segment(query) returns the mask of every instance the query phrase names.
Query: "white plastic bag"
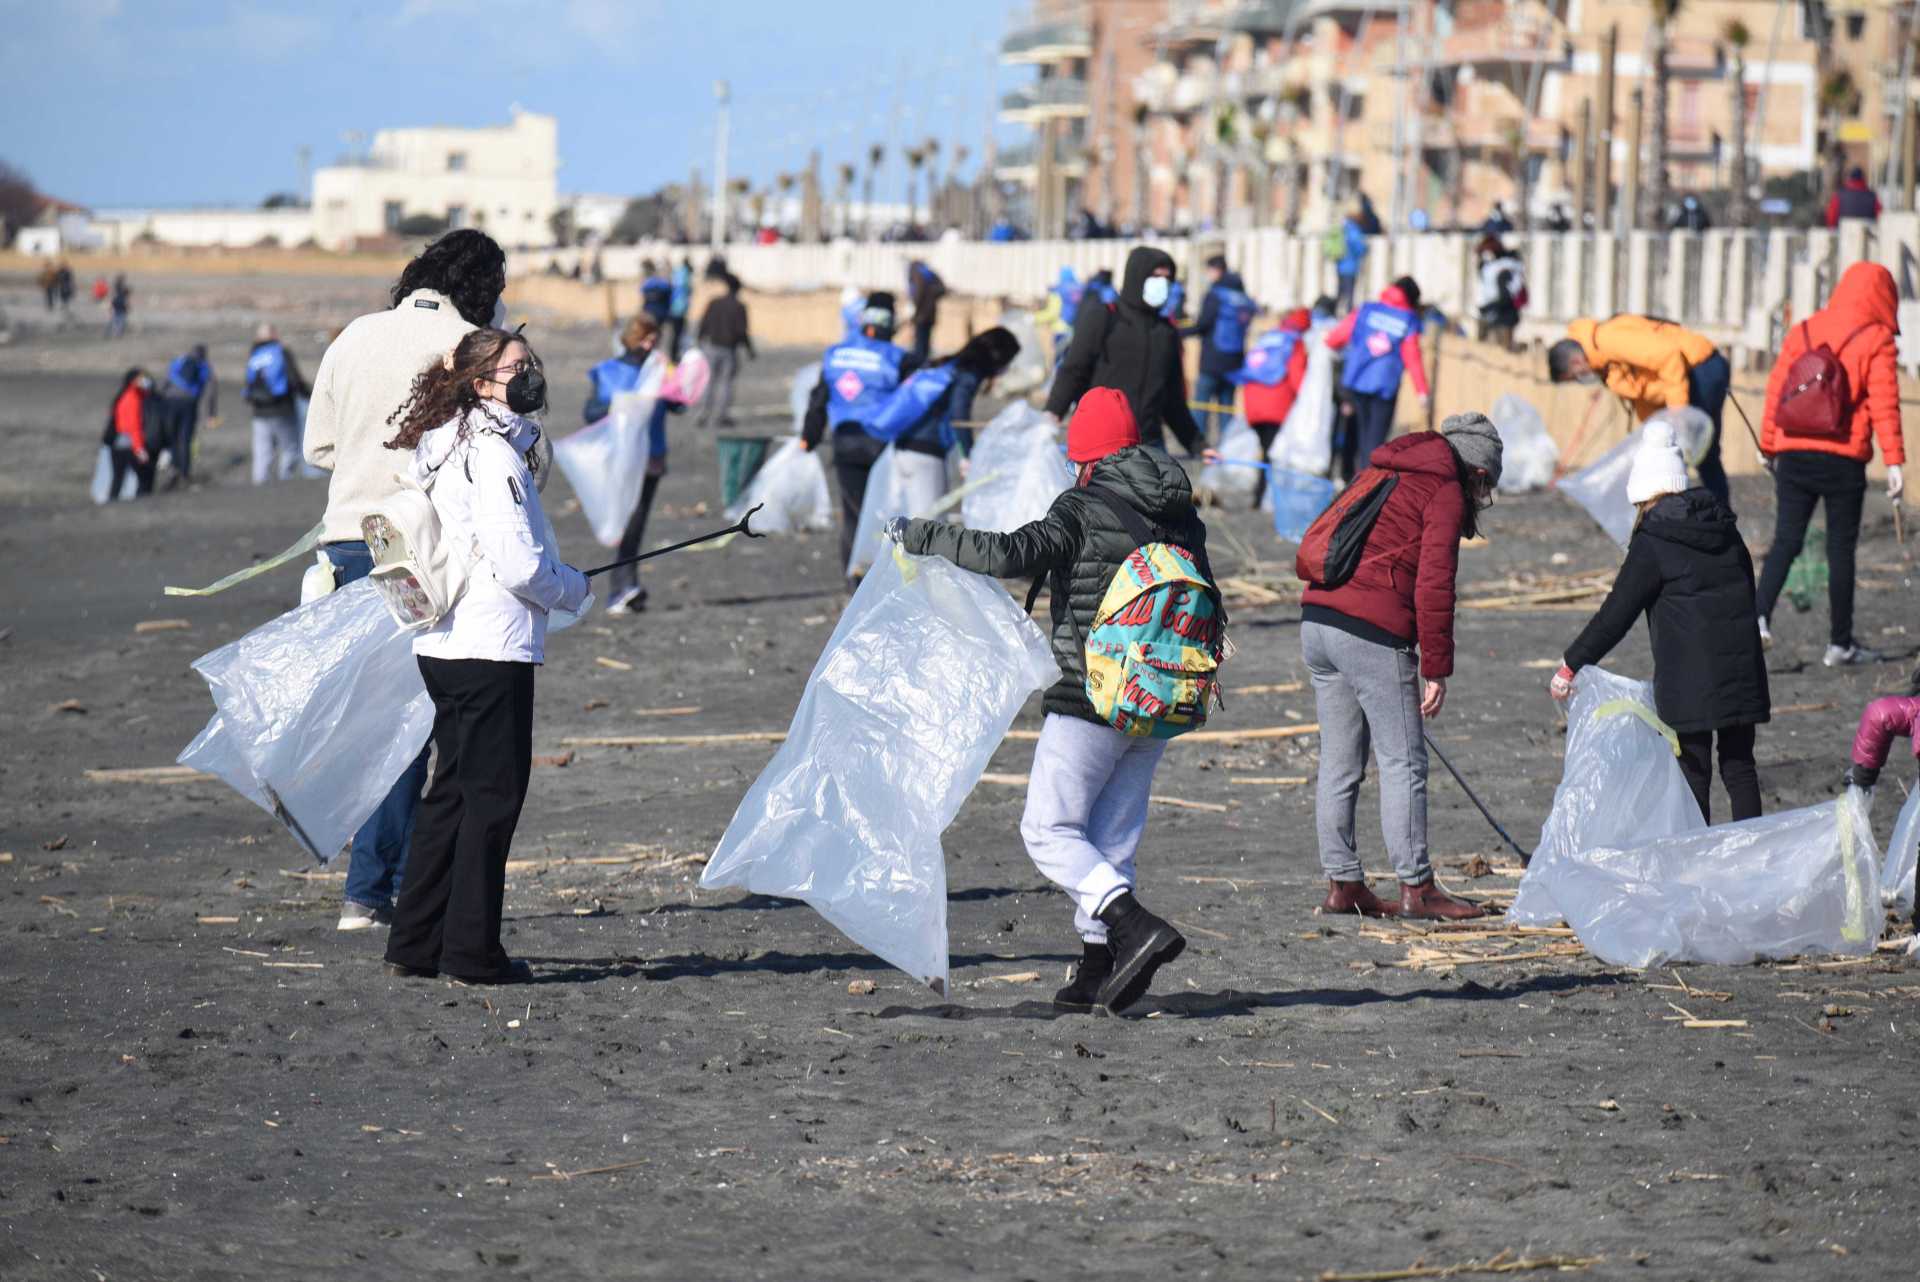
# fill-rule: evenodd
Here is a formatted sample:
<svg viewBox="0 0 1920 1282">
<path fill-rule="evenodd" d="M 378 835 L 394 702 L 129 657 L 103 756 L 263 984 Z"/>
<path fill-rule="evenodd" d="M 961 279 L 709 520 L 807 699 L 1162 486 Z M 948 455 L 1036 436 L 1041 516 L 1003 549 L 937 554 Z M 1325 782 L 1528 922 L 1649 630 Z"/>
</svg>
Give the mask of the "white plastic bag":
<svg viewBox="0 0 1920 1282">
<path fill-rule="evenodd" d="M 1690 467 L 1697 468 L 1712 442 L 1714 431 L 1711 419 L 1704 411 L 1692 406 L 1662 409 L 1650 417 L 1647 422 L 1664 421 L 1669 424 L 1685 461 Z"/>
<path fill-rule="evenodd" d="M 977 435 L 969 461 L 968 487 L 961 504 L 962 522 L 970 528 L 1008 533 L 1045 515 L 1056 497 L 1075 482 L 1074 471 L 1066 461 L 1053 420 L 1021 400 L 1008 405 Z"/>
<path fill-rule="evenodd" d="M 1269 455 L 1269 462 L 1288 470 L 1314 476 L 1328 476 L 1332 466 L 1333 396 L 1333 354 L 1321 339 L 1331 324 L 1314 327 L 1300 340 L 1308 345 L 1307 366 L 1300 389 Z"/>
<path fill-rule="evenodd" d="M 1516 924 L 1551 925 L 1561 920 L 1561 912 L 1545 888 L 1559 876 L 1563 862 L 1598 848 L 1625 848 L 1658 838 L 1697 831 L 1707 826 L 1681 771 L 1665 726 L 1657 727 L 1651 685 L 1590 666 L 1579 671 L 1567 711 L 1568 727 L 1563 772 L 1552 807 L 1507 918 Z"/>
<path fill-rule="evenodd" d="M 1241 503 L 1263 490 L 1267 479 L 1265 470 L 1257 465 L 1264 462 L 1258 436 L 1242 415 L 1236 413 L 1223 433 L 1217 450 L 1223 461 L 1204 465 L 1198 478 L 1197 487 L 1209 491 L 1218 499 L 1233 499 Z"/>
<path fill-rule="evenodd" d="M 90 495 L 94 504 L 103 505 L 112 499 L 112 450 L 103 444 L 98 451 L 95 468 L 90 483 Z"/>
<path fill-rule="evenodd" d="M 822 363 L 817 361 L 804 366 L 794 374 L 790 384 L 789 402 L 792 415 L 792 431 L 796 436 L 802 432 L 811 394 L 821 375 Z"/>
<path fill-rule="evenodd" d="M 783 745 L 746 794 L 701 876 L 701 884 L 803 899 L 853 941 L 941 993 L 948 991 L 946 878 L 940 836 L 973 788 L 1028 694 L 1059 678 L 1045 635 L 998 584 L 935 558 L 888 554 L 869 574 L 840 618 L 809 680 Z"/>
<path fill-rule="evenodd" d="M 1559 858 L 1542 870 L 1537 859 L 1529 871 L 1586 948 L 1608 964 L 1644 968 L 1679 960 L 1731 964 L 1812 953 L 1871 955 L 1883 925 L 1874 845 L 1864 793 L 1851 789 L 1836 801 L 1668 837 L 1624 849 L 1603 847 Z"/>
<path fill-rule="evenodd" d="M 638 388 L 613 396 L 607 416 L 553 443 L 553 457 L 573 487 L 596 540 L 606 547 L 617 546 L 642 493 L 650 452 L 649 423 L 664 377 L 665 362 L 656 354 L 648 359 Z"/>
<path fill-rule="evenodd" d="M 1916 860 L 1920 853 L 1920 787 L 1909 793 L 1899 813 L 1887 849 L 1879 880 L 1884 905 L 1903 917 L 1910 917 L 1915 909 L 1916 891 Z"/>
<path fill-rule="evenodd" d="M 998 389 L 1005 394 L 1020 395 L 1040 387 L 1048 379 L 1050 367 L 1031 313 L 1024 310 L 1008 310 L 1000 316 L 998 324 L 1011 332 L 1019 344 L 1019 351 L 1010 365 L 995 381 Z"/>
<path fill-rule="evenodd" d="M 804 449 L 799 438 L 784 439 L 755 475 L 748 487 L 725 513 L 729 522 L 736 522 L 755 505 L 765 505 L 753 518 L 754 533 L 787 533 L 805 530 L 830 530 L 833 526 L 833 508 L 825 471 L 817 455 Z"/>
<path fill-rule="evenodd" d="M 1581 505 L 1615 542 L 1625 549 L 1630 540 L 1637 513 L 1626 497 L 1626 484 L 1640 439 L 1638 430 L 1581 471 L 1559 478 L 1555 487 Z"/>
<path fill-rule="evenodd" d="M 412 652 L 412 636 L 395 624 L 372 583 L 363 579 L 283 615 L 193 662 L 210 686 L 218 712 L 178 761 L 219 776 L 282 822 L 301 845 L 323 862 L 334 857 L 371 814 L 428 740 L 434 713 Z"/>
<path fill-rule="evenodd" d="M 916 515 L 910 509 L 911 499 L 907 488 L 894 467 L 896 450 L 888 444 L 870 470 L 846 571 L 848 578 L 863 573 L 881 555 L 881 528 L 895 517 Z"/>
<path fill-rule="evenodd" d="M 1559 452 L 1540 414 L 1530 403 L 1517 395 L 1503 394 L 1494 403 L 1489 413 L 1502 441 L 1502 470 L 1497 489 L 1504 493 L 1520 493 L 1544 488 L 1552 482 L 1559 457 Z"/>
</svg>

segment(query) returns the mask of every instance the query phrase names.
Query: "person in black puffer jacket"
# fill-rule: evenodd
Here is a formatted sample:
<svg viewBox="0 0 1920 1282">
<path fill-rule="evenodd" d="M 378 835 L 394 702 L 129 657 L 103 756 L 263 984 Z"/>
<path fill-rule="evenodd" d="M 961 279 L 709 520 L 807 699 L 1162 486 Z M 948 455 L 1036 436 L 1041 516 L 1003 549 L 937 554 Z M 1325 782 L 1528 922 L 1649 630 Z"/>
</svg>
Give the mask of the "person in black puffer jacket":
<svg viewBox="0 0 1920 1282">
<path fill-rule="evenodd" d="M 1086 393 L 1068 428 L 1068 458 L 1079 470 L 1078 485 L 1059 494 L 1044 517 L 1007 534 L 974 530 L 942 522 L 898 519 L 888 530 L 909 553 L 940 555 L 968 571 L 1004 578 L 1044 577 L 1051 586 L 1051 647 L 1063 675 L 1043 696 L 1044 723 L 1035 752 L 1021 834 L 1037 867 L 1075 899 L 1084 956 L 1074 981 L 1056 995 L 1055 1006 L 1066 1010 L 1123 1009 L 1143 996 L 1158 968 L 1179 954 L 1186 942 L 1176 929 L 1141 906 L 1133 895 L 1135 853 L 1144 832 L 1151 782 L 1166 741 L 1122 734 L 1097 715 L 1086 694 L 1085 640 L 1113 574 L 1138 545 L 1106 502 L 1086 487 L 1097 486 L 1132 506 L 1164 540 L 1186 550 L 1209 578 L 1204 525 L 1194 509 L 1189 481 L 1180 466 L 1162 450 L 1142 444 L 1125 396 L 1108 387 Z"/>
<path fill-rule="evenodd" d="M 1770 696 L 1759 631 L 1753 565 L 1732 511 L 1705 488 L 1688 488 L 1685 464 L 1669 426 L 1658 421 L 1647 425 L 1628 480 L 1628 497 L 1641 512 L 1622 567 L 1606 600 L 1570 647 L 1549 688 L 1557 699 L 1570 696 L 1578 669 L 1601 661 L 1645 613 L 1655 661 L 1654 689 L 1657 714 L 1678 734 L 1683 772 L 1708 822 L 1713 744 L 1717 736 L 1720 767 L 1735 822 L 1761 815 L 1761 802 L 1754 754 L 1756 727 L 1770 719 Z"/>
<path fill-rule="evenodd" d="M 1070 345 L 1054 380 L 1045 411 L 1061 420 L 1091 387 L 1116 388 L 1124 394 L 1144 445 L 1163 446 L 1164 428 L 1172 430 L 1190 457 L 1205 444 L 1189 407 L 1182 361 L 1182 343 L 1178 326 L 1159 314 L 1172 286 L 1174 259 L 1162 251 L 1141 245 L 1128 254 L 1119 300 L 1108 307 L 1089 297 L 1079 308 Z"/>
</svg>

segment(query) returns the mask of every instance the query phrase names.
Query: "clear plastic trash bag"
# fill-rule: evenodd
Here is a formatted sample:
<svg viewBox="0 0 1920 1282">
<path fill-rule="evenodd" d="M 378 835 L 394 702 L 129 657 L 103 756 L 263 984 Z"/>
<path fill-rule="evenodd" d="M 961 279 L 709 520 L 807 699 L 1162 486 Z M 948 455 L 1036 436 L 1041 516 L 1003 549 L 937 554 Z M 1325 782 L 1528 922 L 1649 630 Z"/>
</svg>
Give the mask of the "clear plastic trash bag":
<svg viewBox="0 0 1920 1282">
<path fill-rule="evenodd" d="M 1704 411 L 1692 406 L 1662 409 L 1649 417 L 1648 422 L 1663 421 L 1670 424 L 1675 440 L 1688 466 L 1697 469 L 1712 442 L 1714 431 L 1711 419 Z"/>
<path fill-rule="evenodd" d="M 1019 344 L 1019 352 L 1006 370 L 995 380 L 998 390 L 1005 394 L 1020 395 L 1038 388 L 1047 381 L 1050 371 L 1046 351 L 1043 347 L 1031 312 L 1023 310 L 1007 310 L 999 317 L 998 324 L 1011 332 Z"/>
<path fill-rule="evenodd" d="M 1619 546 L 1625 548 L 1630 540 L 1637 513 L 1626 497 L 1627 481 L 1639 443 L 1639 435 L 1637 431 L 1584 469 L 1561 478 L 1555 484 L 1556 488 L 1579 504 Z"/>
<path fill-rule="evenodd" d="M 1298 544 L 1313 521 L 1331 505 L 1340 488 L 1334 482 L 1324 477 L 1295 471 L 1275 465 L 1268 472 L 1268 500 L 1273 512 L 1276 532 L 1280 538 Z"/>
<path fill-rule="evenodd" d="M 1276 439 L 1268 460 L 1279 467 L 1311 476 L 1327 476 L 1332 466 L 1334 355 L 1321 339 L 1330 325 L 1315 326 L 1301 341 L 1308 345 L 1307 365 L 1301 387 Z"/>
<path fill-rule="evenodd" d="M 1552 482 L 1560 454 L 1539 412 L 1524 398 L 1505 393 L 1495 401 L 1489 413 L 1503 443 L 1502 470 L 1497 489 L 1504 493 L 1521 493 L 1544 488 Z"/>
<path fill-rule="evenodd" d="M 1651 839 L 1698 831 L 1707 825 L 1678 765 L 1669 731 L 1656 717 L 1651 685 L 1590 666 L 1578 672 L 1567 710 L 1568 727 L 1563 773 L 1548 817 L 1507 917 L 1516 924 L 1551 925 L 1561 920 L 1561 912 L 1544 887 L 1555 881 L 1563 862 L 1593 849 L 1629 847 Z"/>
<path fill-rule="evenodd" d="M 1920 854 L 1920 787 L 1908 793 L 1897 818 L 1880 873 L 1880 887 L 1885 906 L 1904 918 L 1913 915 L 1916 897 L 1916 859 Z"/>
<path fill-rule="evenodd" d="M 1541 871 L 1537 889 L 1549 898 L 1586 948 L 1608 964 L 1645 968 L 1676 961 L 1734 964 L 1813 953 L 1864 956 L 1873 952 L 1883 924 L 1875 847 L 1864 793 L 1852 788 L 1838 800 L 1621 848 L 1600 847 L 1558 859 Z"/>
<path fill-rule="evenodd" d="M 746 794 L 703 872 L 700 884 L 803 899 L 853 941 L 941 993 L 948 991 L 947 893 L 941 834 L 958 812 L 1029 694 L 1059 678 L 1046 637 L 999 584 L 936 558 L 888 554 L 869 573 L 848 605 L 809 678 L 786 740 Z"/>
<path fill-rule="evenodd" d="M 726 510 L 726 518 L 733 523 L 758 504 L 764 508 L 752 518 L 755 533 L 789 533 L 807 530 L 825 531 L 833 528 L 834 514 L 826 474 L 817 454 L 804 449 L 799 438 L 783 439 L 733 505 Z"/>
<path fill-rule="evenodd" d="M 796 371 L 790 383 L 789 402 L 792 418 L 792 432 L 797 435 L 802 432 L 811 394 L 819 380 L 822 368 L 821 362 L 815 361 Z"/>
<path fill-rule="evenodd" d="M 111 447 L 101 445 L 96 458 L 96 464 L 90 483 L 90 495 L 95 505 L 103 505 L 115 498 L 122 500 L 132 500 L 138 496 L 138 477 L 131 467 L 124 473 L 118 495 L 112 493 L 113 460 Z"/>
<path fill-rule="evenodd" d="M 1051 419 L 1025 402 L 1015 402 L 1001 411 L 977 436 L 969 459 L 968 482 L 961 504 L 962 522 L 970 528 L 1007 533 L 1044 516 L 1060 493 L 1074 484 L 1075 474 L 1062 449 L 1058 430 Z"/>
<path fill-rule="evenodd" d="M 1223 433 L 1217 450 L 1223 461 L 1204 465 L 1198 479 L 1198 486 L 1219 498 L 1232 498 L 1243 502 L 1261 491 L 1266 480 L 1265 472 L 1258 465 L 1265 462 L 1257 435 L 1242 415 L 1236 413 Z"/>
<path fill-rule="evenodd" d="M 193 663 L 211 688 L 217 714 L 177 760 L 220 777 L 277 818 L 303 847 L 323 862 L 335 857 L 370 815 L 429 738 L 434 714 L 412 651 L 412 635 L 395 624 L 372 582 L 363 579 L 282 615 Z"/>
<path fill-rule="evenodd" d="M 617 546 L 642 493 L 650 452 L 649 421 L 664 378 L 664 362 L 657 354 L 649 359 L 637 389 L 613 396 L 607 416 L 553 443 L 553 459 L 569 480 L 596 540 L 607 548 Z"/>
<path fill-rule="evenodd" d="M 694 347 L 685 352 L 664 379 L 660 394 L 667 399 L 689 406 L 697 405 L 702 400 L 710 382 L 711 370 L 707 357 L 701 349 Z"/>
<path fill-rule="evenodd" d="M 854 541 L 845 572 L 850 577 L 863 573 L 880 556 L 883 526 L 895 517 L 916 515 L 910 510 L 911 498 L 908 487 L 894 466 L 896 451 L 894 446 L 888 444 L 870 470 L 859 517 L 856 523 Z"/>
</svg>

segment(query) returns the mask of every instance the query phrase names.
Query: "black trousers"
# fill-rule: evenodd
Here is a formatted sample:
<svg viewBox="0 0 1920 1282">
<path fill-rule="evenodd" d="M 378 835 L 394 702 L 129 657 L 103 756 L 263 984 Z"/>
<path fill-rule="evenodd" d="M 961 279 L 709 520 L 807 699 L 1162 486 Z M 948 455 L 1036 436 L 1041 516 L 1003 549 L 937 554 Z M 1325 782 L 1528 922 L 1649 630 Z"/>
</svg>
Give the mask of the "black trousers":
<svg viewBox="0 0 1920 1282">
<path fill-rule="evenodd" d="M 1383 396 L 1350 391 L 1344 393 L 1353 412 L 1345 421 L 1345 435 L 1341 455 L 1342 477 L 1349 481 L 1368 466 L 1372 451 L 1385 444 L 1391 432 L 1397 396 Z"/>
<path fill-rule="evenodd" d="M 500 941 L 506 860 L 526 794 L 530 772 L 534 664 L 420 657 L 417 661 L 436 712 L 432 738 L 437 756 L 434 775 L 417 813 L 385 959 L 459 978 L 482 980 L 504 976 L 511 963 Z"/>
<path fill-rule="evenodd" d="M 668 342 L 667 352 L 670 360 L 677 360 L 680 354 L 687 321 L 685 314 L 669 317 L 666 323 Z"/>
<path fill-rule="evenodd" d="M 850 560 L 873 460 L 864 458 L 845 458 L 836 453 L 834 469 L 840 495 L 841 516 L 840 525 L 842 568 Z"/>
<path fill-rule="evenodd" d="M 616 552 L 616 560 L 638 555 L 660 480 L 665 473 L 663 468 L 659 475 L 650 473 L 644 478 L 641 496 L 624 531 Z M 609 572 L 609 590 L 610 598 L 627 588 L 640 586 L 640 568 L 637 564 L 619 567 Z"/>
<path fill-rule="evenodd" d="M 1249 425 L 1256 435 L 1261 449 L 1260 458 L 1263 462 L 1268 460 L 1273 444 L 1280 432 L 1283 424 L 1278 422 L 1250 422 Z M 1259 510 L 1266 493 L 1266 484 L 1269 474 L 1263 472 L 1262 477 L 1263 484 L 1255 489 L 1252 505 L 1255 510 Z"/>
<path fill-rule="evenodd" d="M 1789 451 L 1776 456 L 1774 472 L 1777 502 L 1777 518 L 1774 534 L 1758 581 L 1758 614 L 1770 619 L 1794 559 L 1799 555 L 1816 505 L 1825 500 L 1829 573 L 1830 643 L 1844 648 L 1854 645 L 1853 622 L 1856 551 L 1867 485 L 1866 464 L 1813 451 Z"/>
<path fill-rule="evenodd" d="M 157 455 L 150 450 L 146 462 L 139 461 L 131 449 L 116 444 L 111 450 L 112 476 L 110 495 L 118 499 L 127 471 L 132 471 L 136 478 L 136 493 L 143 496 L 151 494 L 154 488 L 157 459 Z"/>
<path fill-rule="evenodd" d="M 1681 751 L 1679 762 L 1683 774 L 1698 803 L 1703 818 L 1711 825 L 1710 798 L 1713 747 L 1717 733 L 1720 773 L 1731 803 L 1731 820 L 1737 822 L 1759 816 L 1762 810 L 1755 758 L 1756 726 L 1749 725 L 1718 730 L 1682 733 L 1678 735 Z"/>
</svg>

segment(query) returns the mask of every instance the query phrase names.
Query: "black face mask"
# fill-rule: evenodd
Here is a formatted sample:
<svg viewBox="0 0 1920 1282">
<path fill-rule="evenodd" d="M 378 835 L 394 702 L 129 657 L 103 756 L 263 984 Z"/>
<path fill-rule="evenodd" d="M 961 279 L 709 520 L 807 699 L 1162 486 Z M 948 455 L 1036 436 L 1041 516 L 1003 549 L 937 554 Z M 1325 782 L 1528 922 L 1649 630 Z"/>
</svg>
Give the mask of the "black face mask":
<svg viewBox="0 0 1920 1282">
<path fill-rule="evenodd" d="M 547 403 L 546 384 L 542 371 L 536 366 L 529 365 L 515 374 L 506 385 L 506 404 L 515 414 L 526 415 L 536 413 L 544 409 Z"/>
</svg>

